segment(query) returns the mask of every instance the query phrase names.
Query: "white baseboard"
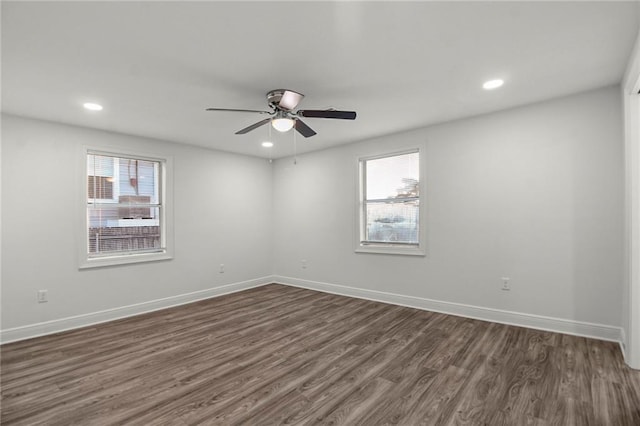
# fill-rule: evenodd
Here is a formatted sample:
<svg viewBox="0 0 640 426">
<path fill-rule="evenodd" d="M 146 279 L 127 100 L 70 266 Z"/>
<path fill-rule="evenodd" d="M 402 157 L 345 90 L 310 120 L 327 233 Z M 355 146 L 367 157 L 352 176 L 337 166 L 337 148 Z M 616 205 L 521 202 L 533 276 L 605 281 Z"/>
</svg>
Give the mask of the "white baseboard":
<svg viewBox="0 0 640 426">
<path fill-rule="evenodd" d="M 24 326 L 0 331 L 0 344 L 7 343 L 88 326 L 202 300 L 265 285 L 273 282 L 296 287 L 403 306 L 475 319 L 574 335 L 610 341 L 619 342 L 624 355 L 624 332 L 622 328 L 611 326 L 495 309 L 429 299 L 327 283 L 275 275 L 263 277 L 204 290 L 117 308 Z"/>
<path fill-rule="evenodd" d="M 409 296 L 326 283 L 276 275 L 272 277 L 274 282 L 297 287 L 392 304 L 447 314 L 516 326 L 580 336 L 615 342 L 622 344 L 623 332 L 622 328 L 618 327 L 564 319 L 502 310 Z"/>
<path fill-rule="evenodd" d="M 97 324 L 181 305 L 261 286 L 273 282 L 273 276 L 267 276 L 259 278 L 230 284 L 208 289 L 121 307 L 70 317 L 13 328 L 0 331 L 0 344 L 2 344 L 55 333 Z"/>
</svg>

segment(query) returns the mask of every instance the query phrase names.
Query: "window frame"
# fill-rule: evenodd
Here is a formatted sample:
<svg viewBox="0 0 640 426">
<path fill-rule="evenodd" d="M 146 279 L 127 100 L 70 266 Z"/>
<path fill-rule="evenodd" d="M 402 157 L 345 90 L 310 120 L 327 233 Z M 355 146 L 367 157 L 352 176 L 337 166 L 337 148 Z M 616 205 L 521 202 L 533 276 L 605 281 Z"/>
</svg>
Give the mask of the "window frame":
<svg viewBox="0 0 640 426">
<path fill-rule="evenodd" d="M 378 152 L 358 157 L 356 163 L 356 185 L 357 191 L 356 206 L 355 253 L 366 253 L 400 255 L 419 256 L 426 256 L 426 224 L 425 181 L 426 176 L 425 169 L 425 144 L 419 144 L 390 151 Z M 365 200 L 366 196 L 366 180 L 365 165 L 367 161 L 397 156 L 418 152 L 419 170 L 418 195 L 418 241 L 417 245 L 402 243 L 380 243 L 363 241 L 366 233 L 366 216 L 365 212 L 366 206 Z"/>
<path fill-rule="evenodd" d="M 81 160 L 80 184 L 78 185 L 79 199 L 82 206 L 78 208 L 81 216 L 79 222 L 82 228 L 79 233 L 78 249 L 79 269 L 131 264 L 144 262 L 168 260 L 173 258 L 173 248 L 174 244 L 173 231 L 173 159 L 168 156 L 162 156 L 112 147 L 107 148 L 101 147 L 83 146 L 81 150 Z M 112 255 L 90 256 L 88 242 L 89 238 L 87 190 L 88 174 L 88 156 L 94 154 L 121 158 L 127 158 L 157 162 L 160 163 L 158 178 L 159 183 L 158 194 L 162 212 L 159 219 L 161 250 L 150 252 L 133 252 L 125 253 L 119 252 Z M 117 203 L 117 198 L 110 201 L 101 198 L 101 204 Z M 114 176 L 117 170 L 114 164 Z M 116 192 L 114 187 L 114 198 Z"/>
</svg>

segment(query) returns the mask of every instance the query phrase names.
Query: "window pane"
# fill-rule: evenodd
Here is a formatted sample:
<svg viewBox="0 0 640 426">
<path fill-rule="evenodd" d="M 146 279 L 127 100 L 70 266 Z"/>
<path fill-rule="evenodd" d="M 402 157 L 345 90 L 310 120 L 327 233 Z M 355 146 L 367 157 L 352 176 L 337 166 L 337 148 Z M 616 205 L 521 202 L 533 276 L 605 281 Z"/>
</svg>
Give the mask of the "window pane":
<svg viewBox="0 0 640 426">
<path fill-rule="evenodd" d="M 91 176 L 114 177 L 114 157 L 99 155 L 89 154 L 87 160 L 87 174 Z"/>
<path fill-rule="evenodd" d="M 415 201 L 400 203 L 390 203 L 378 202 L 366 204 L 366 230 L 365 241 L 370 242 L 383 242 L 413 244 L 418 244 L 419 204 L 417 200 Z"/>
<path fill-rule="evenodd" d="M 419 153 L 411 153 L 376 159 L 366 161 L 366 199 L 371 200 L 404 197 L 418 197 L 419 167 Z"/>
<path fill-rule="evenodd" d="M 129 158 L 115 157 L 93 154 L 87 154 L 87 195 L 89 200 L 109 200 L 120 203 L 144 203 L 159 204 L 159 182 L 160 162 Z"/>
<path fill-rule="evenodd" d="M 89 253 L 95 255 L 99 254 L 123 252 L 142 251 L 161 249 L 160 224 L 160 207 L 150 207 L 131 209 L 145 212 L 134 218 L 123 218 L 123 206 L 109 206 L 89 207 L 88 212 L 88 220 L 89 224 L 88 241 Z"/>
<path fill-rule="evenodd" d="M 145 197 L 140 199 L 136 202 L 146 202 L 156 204 L 158 203 L 158 179 L 159 163 L 150 161 L 134 159 L 119 158 L 119 171 L 118 176 L 119 198 L 118 202 L 135 202 L 136 197 Z"/>
</svg>

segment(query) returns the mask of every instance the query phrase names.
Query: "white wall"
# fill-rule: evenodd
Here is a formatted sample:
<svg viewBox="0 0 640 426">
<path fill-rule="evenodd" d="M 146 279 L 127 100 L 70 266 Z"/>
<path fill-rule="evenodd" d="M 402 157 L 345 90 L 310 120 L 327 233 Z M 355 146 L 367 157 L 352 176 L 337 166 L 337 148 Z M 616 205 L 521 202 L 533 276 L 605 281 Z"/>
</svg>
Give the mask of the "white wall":
<svg viewBox="0 0 640 426">
<path fill-rule="evenodd" d="M 623 237 L 623 142 L 619 87 L 610 87 L 578 95 L 317 152 L 301 156 L 294 167 L 290 158 L 276 161 L 274 169 L 274 219 L 275 273 L 282 281 L 318 287 L 331 284 L 480 307 L 616 327 L 621 325 Z M 425 141 L 426 148 L 427 257 L 420 257 L 354 253 L 356 197 L 356 157 Z M 510 276 L 513 289 L 509 292 L 500 291 L 502 276 Z M 301 268 L 301 259 L 307 259 L 307 269 Z"/>
<path fill-rule="evenodd" d="M 626 339 L 626 362 L 634 368 L 640 369 L 640 96 L 638 92 L 640 88 L 640 34 L 639 34 L 628 65 L 621 87 L 622 96 L 624 103 L 625 125 L 625 249 L 624 287 L 622 303 L 623 323 Z"/>
<path fill-rule="evenodd" d="M 135 313 L 137 309 L 117 310 L 124 307 L 142 303 L 140 310 L 161 307 L 162 303 L 150 306 L 143 303 L 159 299 L 172 298 L 189 293 L 209 290 L 270 276 L 272 272 L 271 244 L 272 202 L 272 168 L 267 160 L 201 149 L 184 145 L 3 115 L 2 136 L 2 331 L 77 316 L 90 315 L 83 320 L 60 322 L 36 332 L 77 325 L 87 321 L 108 319 L 113 316 Z M 81 230 L 76 214 L 79 180 L 83 180 L 82 167 L 78 167 L 80 147 L 85 144 L 106 149 L 123 149 L 173 157 L 174 166 L 175 258 L 167 261 L 84 270 L 78 270 L 77 235 Z M 49 303 L 36 303 L 37 289 L 48 289 Z M 112 309 L 117 311 L 99 317 L 89 314 Z M 227 266 L 224 275 L 217 272 L 220 262 Z M 19 333 L 7 338 L 20 337 Z"/>
<path fill-rule="evenodd" d="M 620 306 L 623 296 L 623 144 L 620 87 L 611 87 L 583 94 L 302 155 L 294 167 L 290 158 L 276 161 L 272 166 L 264 160 L 159 141 L 3 115 L 2 144 L 2 329 L 5 336 L 20 338 L 20 333 L 6 333 L 27 328 L 23 336 L 81 324 L 86 319 L 104 320 L 139 310 L 163 306 L 149 301 L 189 301 L 179 296 L 193 294 L 205 296 L 271 281 L 273 273 L 277 279 L 294 284 L 344 285 L 371 295 L 374 290 L 402 296 L 400 304 L 415 298 L 474 307 L 480 317 L 492 310 L 555 320 L 525 324 L 616 339 L 623 322 Z M 78 147 L 84 144 L 108 148 L 120 147 L 174 157 L 175 258 L 169 261 L 87 270 L 77 269 L 76 235 L 79 231 L 73 212 L 82 175 L 75 164 Z M 355 254 L 356 157 L 416 143 L 426 142 L 427 182 L 427 257 Z M 49 289 L 49 303 L 36 304 L 36 289 Z M 513 289 L 509 292 L 500 291 L 500 277 L 511 276 Z M 596 326 L 573 329 L 569 326 L 576 322 Z M 225 263 L 227 272 L 219 275 L 218 264 Z M 512 315 L 487 318 L 510 321 Z M 307 269 L 301 268 L 300 259 L 307 259 Z"/>
</svg>

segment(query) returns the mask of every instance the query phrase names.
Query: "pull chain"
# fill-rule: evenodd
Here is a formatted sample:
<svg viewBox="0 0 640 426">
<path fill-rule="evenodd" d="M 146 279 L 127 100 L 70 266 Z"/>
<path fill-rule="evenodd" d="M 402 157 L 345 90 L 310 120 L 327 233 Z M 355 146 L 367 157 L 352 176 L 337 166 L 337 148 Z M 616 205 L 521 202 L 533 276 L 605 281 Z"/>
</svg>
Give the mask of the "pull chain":
<svg viewBox="0 0 640 426">
<path fill-rule="evenodd" d="M 294 120 L 294 127 L 293 132 L 294 150 L 294 160 L 293 164 L 296 165 L 297 165 L 297 148 L 296 135 L 295 124 L 296 122 Z"/>
<path fill-rule="evenodd" d="M 272 127 L 271 123 L 269 123 L 268 128 L 268 141 L 272 143 L 273 143 L 272 134 Z M 269 162 L 270 163 L 274 162 L 273 161 L 272 156 L 272 152 L 270 149 Z"/>
</svg>

